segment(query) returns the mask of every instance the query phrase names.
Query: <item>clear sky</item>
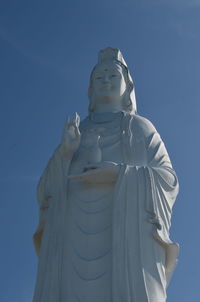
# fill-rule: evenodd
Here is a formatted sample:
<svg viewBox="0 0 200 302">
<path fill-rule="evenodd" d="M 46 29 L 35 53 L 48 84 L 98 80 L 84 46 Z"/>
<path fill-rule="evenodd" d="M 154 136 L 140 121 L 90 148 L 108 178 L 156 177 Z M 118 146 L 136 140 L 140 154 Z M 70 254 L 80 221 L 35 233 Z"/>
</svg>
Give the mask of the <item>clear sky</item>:
<svg viewBox="0 0 200 302">
<path fill-rule="evenodd" d="M 181 251 L 177 268 L 168 291 L 168 302 L 180 302 L 198 301 L 200 284 L 199 273 L 200 268 L 199 261 L 200 250 L 199 233 L 200 202 L 199 195 L 199 154 L 200 144 L 199 140 L 200 92 L 200 0 L 55 0 L 1 0 L 0 5 L 0 124 L 1 155 L 0 160 L 0 218 L 1 226 L 0 231 L 1 247 L 0 302 L 31 302 L 35 280 L 37 259 L 33 250 L 32 236 L 37 224 L 37 206 L 35 194 L 37 181 L 51 154 L 60 140 L 66 114 L 78 111 L 82 119 L 86 116 L 88 103 L 87 94 L 88 80 L 91 69 L 96 62 L 98 50 L 108 46 L 120 48 L 127 62 L 135 83 L 138 109 L 139 114 L 151 120 L 163 138 L 180 181 L 180 193 L 174 208 L 171 232 L 171 238 L 181 244 Z"/>
</svg>

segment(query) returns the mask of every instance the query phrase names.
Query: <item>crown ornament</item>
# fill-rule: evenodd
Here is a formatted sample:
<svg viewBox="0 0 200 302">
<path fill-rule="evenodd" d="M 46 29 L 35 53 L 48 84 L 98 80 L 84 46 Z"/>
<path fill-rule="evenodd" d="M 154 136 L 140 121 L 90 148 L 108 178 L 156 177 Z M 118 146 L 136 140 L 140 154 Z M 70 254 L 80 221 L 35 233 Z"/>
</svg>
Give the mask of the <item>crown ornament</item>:
<svg viewBox="0 0 200 302">
<path fill-rule="evenodd" d="M 115 48 L 108 47 L 104 49 L 99 51 L 98 58 L 98 64 L 110 62 L 117 62 L 124 65 L 126 68 L 127 66 L 127 65 L 120 50 Z"/>
</svg>

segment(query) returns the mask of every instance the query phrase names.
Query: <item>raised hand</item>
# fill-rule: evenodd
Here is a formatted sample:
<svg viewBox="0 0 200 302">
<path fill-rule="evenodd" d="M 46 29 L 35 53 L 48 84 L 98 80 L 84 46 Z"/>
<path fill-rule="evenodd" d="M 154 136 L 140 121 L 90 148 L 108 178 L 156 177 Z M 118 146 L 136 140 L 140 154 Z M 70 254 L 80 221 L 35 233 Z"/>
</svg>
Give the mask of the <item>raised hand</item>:
<svg viewBox="0 0 200 302">
<path fill-rule="evenodd" d="M 80 143 L 80 139 L 81 135 L 79 130 L 80 118 L 78 114 L 76 112 L 74 118 L 71 122 L 69 115 L 67 116 L 65 124 L 62 138 L 60 148 L 61 152 L 65 155 L 75 152 L 78 148 Z"/>
</svg>

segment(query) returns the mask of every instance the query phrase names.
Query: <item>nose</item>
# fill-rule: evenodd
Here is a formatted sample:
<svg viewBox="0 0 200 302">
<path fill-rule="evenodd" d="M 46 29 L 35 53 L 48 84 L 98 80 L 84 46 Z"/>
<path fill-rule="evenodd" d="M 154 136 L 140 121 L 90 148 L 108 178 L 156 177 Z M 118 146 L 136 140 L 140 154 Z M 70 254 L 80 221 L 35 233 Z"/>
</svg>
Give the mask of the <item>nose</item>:
<svg viewBox="0 0 200 302">
<path fill-rule="evenodd" d="M 108 75 L 106 73 L 103 77 L 102 82 L 105 83 L 109 83 L 110 82 L 109 79 Z"/>
</svg>

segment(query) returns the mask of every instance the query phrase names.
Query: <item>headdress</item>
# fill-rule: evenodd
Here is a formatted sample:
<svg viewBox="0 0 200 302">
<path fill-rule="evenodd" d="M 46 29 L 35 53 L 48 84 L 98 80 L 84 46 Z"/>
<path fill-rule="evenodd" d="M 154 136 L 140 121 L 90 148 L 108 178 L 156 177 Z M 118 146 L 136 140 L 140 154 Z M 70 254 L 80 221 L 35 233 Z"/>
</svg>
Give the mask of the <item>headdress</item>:
<svg viewBox="0 0 200 302">
<path fill-rule="evenodd" d="M 127 67 L 127 65 L 124 59 L 120 50 L 119 49 L 115 49 L 110 47 L 106 47 L 108 48 L 99 51 L 98 58 L 98 64 L 104 63 L 110 61 L 115 61 L 120 63 Z"/>
</svg>

